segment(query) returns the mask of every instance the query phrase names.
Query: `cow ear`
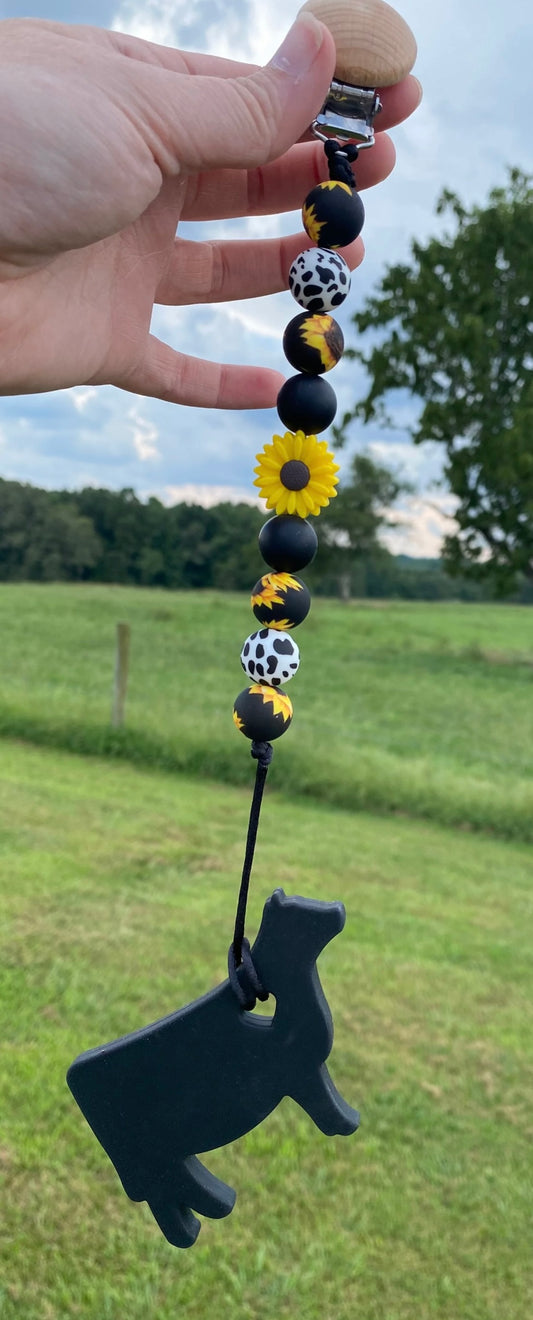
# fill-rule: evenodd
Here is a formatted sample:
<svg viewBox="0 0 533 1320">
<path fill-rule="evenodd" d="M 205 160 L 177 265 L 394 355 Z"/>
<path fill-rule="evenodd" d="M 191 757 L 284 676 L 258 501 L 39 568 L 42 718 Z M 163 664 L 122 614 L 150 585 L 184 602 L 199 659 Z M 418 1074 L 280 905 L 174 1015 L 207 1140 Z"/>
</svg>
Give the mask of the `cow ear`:
<svg viewBox="0 0 533 1320">
<path fill-rule="evenodd" d="M 269 904 L 276 905 L 280 906 L 286 902 L 286 896 L 284 890 L 280 887 L 273 892 L 268 901 Z"/>
</svg>

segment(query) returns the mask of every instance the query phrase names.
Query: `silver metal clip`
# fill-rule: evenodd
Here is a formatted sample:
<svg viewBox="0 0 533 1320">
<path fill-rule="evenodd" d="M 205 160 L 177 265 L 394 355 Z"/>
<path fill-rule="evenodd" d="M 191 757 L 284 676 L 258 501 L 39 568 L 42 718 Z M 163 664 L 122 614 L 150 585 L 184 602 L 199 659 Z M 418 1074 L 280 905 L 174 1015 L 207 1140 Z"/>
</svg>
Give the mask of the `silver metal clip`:
<svg viewBox="0 0 533 1320">
<path fill-rule="evenodd" d="M 379 96 L 374 89 L 357 87 L 333 80 L 322 110 L 312 124 L 312 132 L 323 141 L 337 139 L 342 142 L 354 142 L 360 148 L 369 147 L 374 144 L 373 120 L 382 107 Z"/>
</svg>

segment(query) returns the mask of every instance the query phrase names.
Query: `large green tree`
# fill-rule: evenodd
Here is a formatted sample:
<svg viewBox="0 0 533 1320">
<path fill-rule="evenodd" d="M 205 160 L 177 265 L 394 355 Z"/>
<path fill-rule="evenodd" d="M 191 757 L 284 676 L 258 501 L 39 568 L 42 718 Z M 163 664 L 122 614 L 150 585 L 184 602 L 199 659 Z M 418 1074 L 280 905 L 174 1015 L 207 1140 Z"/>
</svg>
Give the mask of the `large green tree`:
<svg viewBox="0 0 533 1320">
<path fill-rule="evenodd" d="M 348 353 L 365 363 L 370 382 L 367 394 L 345 416 L 336 436 L 341 442 L 353 417 L 390 424 L 385 405 L 391 391 L 407 391 L 422 404 L 411 434 L 415 442 L 436 441 L 445 447 L 444 475 L 457 501 L 457 532 L 446 537 L 444 553 L 449 568 L 492 577 L 500 590 L 507 591 L 521 574 L 533 579 L 533 180 L 513 169 L 505 187 L 493 189 L 484 205 L 466 209 L 454 194 L 444 191 L 436 211 L 454 218 L 451 231 L 422 243 L 412 241 L 410 262 L 387 267 L 377 291 L 353 318 L 358 334 L 372 333 L 370 349 L 351 348 Z"/>
</svg>

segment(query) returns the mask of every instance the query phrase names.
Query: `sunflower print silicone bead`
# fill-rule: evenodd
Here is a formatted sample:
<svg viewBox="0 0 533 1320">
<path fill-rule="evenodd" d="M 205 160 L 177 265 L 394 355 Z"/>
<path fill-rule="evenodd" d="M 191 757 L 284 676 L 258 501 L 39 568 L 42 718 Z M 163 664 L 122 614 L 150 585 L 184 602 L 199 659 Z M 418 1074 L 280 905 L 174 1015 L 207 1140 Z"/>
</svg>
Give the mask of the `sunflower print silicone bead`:
<svg viewBox="0 0 533 1320">
<path fill-rule="evenodd" d="M 331 315 L 323 314 L 309 314 L 304 312 L 292 319 L 286 328 L 283 339 L 283 349 L 290 364 L 296 371 L 314 374 L 321 374 L 329 371 L 337 365 L 343 353 L 344 347 L 344 338 L 341 328 Z"/>
<path fill-rule="evenodd" d="M 363 204 L 357 192 L 345 183 L 334 180 L 329 180 L 318 185 L 309 193 L 305 200 L 302 213 L 303 225 L 309 237 L 321 248 L 332 249 L 349 245 L 360 233 L 364 223 L 365 214 Z"/>
<path fill-rule="evenodd" d="M 291 701 L 285 692 L 263 684 L 257 683 L 239 693 L 235 701 L 233 711 L 233 720 L 237 729 L 246 737 L 255 741 L 272 741 L 278 738 L 288 729 L 293 717 L 293 709 Z"/>
<path fill-rule="evenodd" d="M 262 627 L 285 631 L 297 626 L 306 618 L 310 608 L 311 600 L 309 591 L 305 583 L 294 575 L 282 572 L 266 574 L 255 584 L 251 598 L 252 611 Z"/>
<path fill-rule="evenodd" d="M 305 435 L 302 430 L 295 433 L 287 432 L 282 436 L 274 435 L 272 443 L 266 445 L 261 453 L 257 455 L 258 465 L 254 470 L 257 475 L 254 483 L 269 509 L 275 509 L 277 514 L 296 514 L 304 518 L 309 514 L 317 516 L 336 494 L 339 466 L 335 463 L 326 441 L 319 441 L 315 435 Z"/>
</svg>

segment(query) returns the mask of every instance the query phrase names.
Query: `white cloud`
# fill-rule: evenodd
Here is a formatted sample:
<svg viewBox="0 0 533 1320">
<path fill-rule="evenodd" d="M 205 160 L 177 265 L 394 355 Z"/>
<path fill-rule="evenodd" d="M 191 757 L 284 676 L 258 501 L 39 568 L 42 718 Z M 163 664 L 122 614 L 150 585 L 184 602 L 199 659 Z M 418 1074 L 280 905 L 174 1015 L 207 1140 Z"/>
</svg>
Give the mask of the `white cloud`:
<svg viewBox="0 0 533 1320">
<path fill-rule="evenodd" d="M 398 509 L 391 510 L 391 515 L 395 520 L 397 525 L 383 531 L 380 538 L 385 546 L 394 554 L 405 554 L 415 557 L 435 558 L 440 556 L 444 536 L 451 533 L 456 527 L 453 515 L 457 502 L 452 495 L 433 492 L 425 497 L 411 497 L 403 501 L 403 505 Z"/>
<path fill-rule="evenodd" d="M 71 400 L 75 408 L 78 412 L 83 414 L 86 410 L 89 404 L 98 397 L 98 390 L 94 387 L 87 386 L 85 387 L 73 387 L 65 392 Z"/>
<path fill-rule="evenodd" d="M 133 444 L 138 458 L 143 462 L 159 458 L 160 452 L 156 443 L 159 437 L 159 432 L 154 423 L 141 415 L 137 404 L 128 410 L 127 416 L 133 426 Z"/>
<path fill-rule="evenodd" d="M 288 0 L 280 13 L 273 12 L 272 7 L 257 0 L 245 0 L 240 4 L 229 5 L 224 0 L 152 0 L 121 0 L 115 13 L 112 24 L 114 30 L 126 32 L 144 39 L 185 49 L 197 49 L 222 57 L 262 64 L 269 59 L 300 6 L 296 0 Z"/>
<path fill-rule="evenodd" d="M 273 340 L 279 347 L 279 369 L 284 370 L 284 360 L 281 348 L 281 341 L 287 318 L 277 302 L 270 298 L 261 298 L 255 300 L 251 299 L 242 301 L 238 303 L 227 303 L 218 305 L 217 309 L 213 309 L 214 314 L 230 323 L 236 323 L 248 333 L 259 339 L 266 339 Z M 254 360 L 258 361 L 256 349 Z"/>
<path fill-rule="evenodd" d="M 377 462 L 393 468 L 402 477 L 411 482 L 418 482 L 426 476 L 429 457 L 425 446 L 415 446 L 411 441 L 381 440 L 372 440 L 368 443 L 367 448 L 372 458 Z M 437 454 L 437 460 L 441 457 Z"/>
<path fill-rule="evenodd" d="M 289 317 L 277 296 L 231 302 L 212 304 L 201 309 L 160 307 L 154 313 L 153 332 L 181 351 L 193 352 L 195 356 L 205 356 L 218 361 L 273 365 L 270 361 L 266 363 L 260 340 L 274 341 L 276 345 L 279 369 L 283 370 L 284 357 L 281 342 L 284 328 Z"/>
<path fill-rule="evenodd" d="M 189 7 L 186 0 L 182 4 L 177 0 L 143 0 L 142 5 L 133 0 L 125 0 L 119 5 L 112 22 L 112 30 L 129 33 L 142 39 L 165 45 L 177 45 L 180 12 L 185 13 Z"/>
<path fill-rule="evenodd" d="M 184 485 L 165 486 L 161 491 L 150 491 L 151 495 L 156 493 L 164 504 L 172 505 L 180 502 L 200 505 L 207 508 L 222 502 L 237 503 L 245 503 L 262 508 L 266 507 L 262 501 L 250 494 L 250 490 L 245 487 L 188 483 Z"/>
<path fill-rule="evenodd" d="M 213 36 L 216 41 L 216 54 L 230 58 L 244 59 L 252 63 L 263 65 L 270 59 L 301 6 L 296 0 L 289 0 L 275 11 L 271 5 L 266 4 L 260 0 L 246 0 L 246 28 L 242 22 L 238 24 L 232 33 L 231 25 L 222 21 L 214 31 Z"/>
</svg>

